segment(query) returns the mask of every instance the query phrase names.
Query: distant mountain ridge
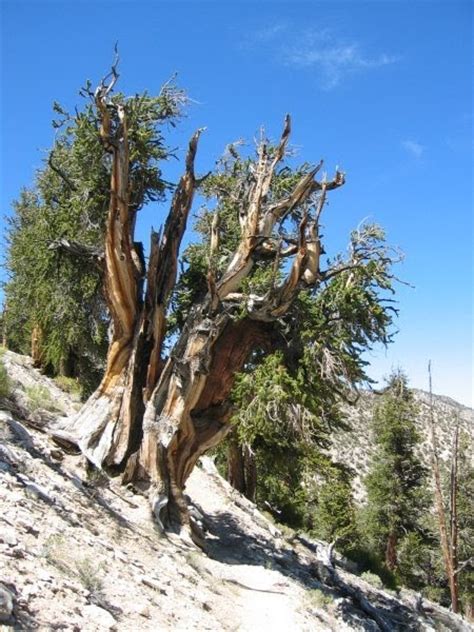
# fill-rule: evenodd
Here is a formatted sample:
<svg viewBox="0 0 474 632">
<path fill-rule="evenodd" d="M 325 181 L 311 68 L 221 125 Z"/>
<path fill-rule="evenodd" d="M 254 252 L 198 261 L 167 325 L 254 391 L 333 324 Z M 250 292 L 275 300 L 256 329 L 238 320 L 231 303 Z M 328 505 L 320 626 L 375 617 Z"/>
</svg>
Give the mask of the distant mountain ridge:
<svg viewBox="0 0 474 632">
<path fill-rule="evenodd" d="M 343 404 L 343 412 L 350 429 L 346 431 L 339 430 L 334 433 L 330 453 L 333 459 L 347 465 L 353 469 L 355 473 L 353 485 L 356 499 L 362 501 L 365 497 L 363 478 L 367 474 L 375 451 L 375 447 L 370 429 L 373 412 L 381 396 L 377 392 L 363 391 L 355 405 Z M 433 412 L 435 420 L 440 459 L 445 462 L 450 459 L 455 422 L 458 415 L 461 430 L 467 434 L 474 446 L 474 410 L 446 396 L 433 394 Z M 429 419 L 430 393 L 420 389 L 412 389 L 419 408 L 419 413 L 417 417 L 417 426 L 422 438 L 420 453 L 425 464 L 429 467 L 431 443 Z"/>
</svg>

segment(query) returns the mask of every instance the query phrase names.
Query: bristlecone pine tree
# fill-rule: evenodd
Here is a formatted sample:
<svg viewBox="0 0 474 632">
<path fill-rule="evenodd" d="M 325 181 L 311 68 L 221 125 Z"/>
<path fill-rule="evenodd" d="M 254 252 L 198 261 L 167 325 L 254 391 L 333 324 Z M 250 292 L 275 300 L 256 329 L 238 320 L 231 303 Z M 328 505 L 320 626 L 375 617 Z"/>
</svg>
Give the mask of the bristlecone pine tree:
<svg viewBox="0 0 474 632">
<path fill-rule="evenodd" d="M 367 290 L 373 309 L 364 317 L 373 324 L 371 338 L 385 340 L 391 306 L 383 307 L 377 299 L 377 289 L 390 289 L 390 257 L 380 241 L 384 238 L 376 227 L 355 231 L 347 259 L 338 258 L 324 271 L 321 265 L 320 221 L 328 193 L 344 184 L 344 175 L 337 170 L 333 179 L 315 179 L 322 163 L 314 168 L 305 165 L 295 171 L 282 167 L 290 134 L 290 119 L 287 115 L 281 139 L 275 147 L 261 137 L 255 159 L 235 160 L 224 176 L 233 186 L 217 191 L 217 209 L 210 214 L 207 251 L 201 292 L 194 292 L 193 304 L 182 310 L 174 345 L 168 357 L 164 357 L 168 307 L 176 283 L 179 250 L 196 190 L 200 185 L 194 166 L 200 130 L 190 140 L 184 172 L 176 188 L 162 233 L 152 232 L 147 271 L 141 250 L 134 241 L 135 214 L 130 203 L 134 185 L 130 172 L 127 103 L 110 96 L 118 77 L 114 67 L 110 76 L 101 82 L 93 96 L 100 122 L 99 131 L 104 150 L 111 156 L 110 200 L 105 234 L 105 294 L 113 326 L 105 373 L 100 385 L 78 414 L 53 433 L 57 439 L 75 442 L 93 465 L 120 474 L 124 480 L 146 485 L 155 517 L 161 526 L 183 533 L 190 533 L 190 519 L 183 493 L 184 485 L 199 457 L 228 434 L 232 409 L 229 399 L 235 376 L 256 349 L 267 353 L 289 343 L 284 337 L 294 303 L 301 293 L 314 298 L 333 280 L 345 279 L 339 290 L 349 294 L 356 274 L 368 275 Z M 234 217 L 233 247 L 231 252 L 221 246 L 220 214 Z M 249 291 L 249 281 L 258 271 L 261 293 Z M 330 353 L 325 366 L 331 371 Z"/>
<path fill-rule="evenodd" d="M 53 106 L 54 116 L 55 142 L 30 189 L 24 189 L 14 203 L 11 216 L 7 220 L 6 239 L 9 248 L 5 262 L 8 281 L 4 284 L 5 306 L 3 314 L 2 342 L 14 351 L 31 354 L 36 366 L 49 372 L 77 378 L 84 393 L 94 392 L 103 374 L 108 344 L 107 335 L 109 316 L 102 288 L 105 269 L 104 244 L 105 227 L 110 195 L 110 157 L 105 154 L 98 130 L 98 112 L 88 83 L 79 93 L 86 99 L 86 106 L 71 113 L 55 102 Z M 142 207 L 151 202 L 163 201 L 171 185 L 163 180 L 161 169 L 162 162 L 171 153 L 164 140 L 163 127 L 170 128 L 180 116 L 185 95 L 169 80 L 156 97 L 144 93 L 126 97 L 121 94 L 113 94 L 114 105 L 126 104 L 127 112 L 129 162 L 129 211 L 132 223 Z"/>
</svg>

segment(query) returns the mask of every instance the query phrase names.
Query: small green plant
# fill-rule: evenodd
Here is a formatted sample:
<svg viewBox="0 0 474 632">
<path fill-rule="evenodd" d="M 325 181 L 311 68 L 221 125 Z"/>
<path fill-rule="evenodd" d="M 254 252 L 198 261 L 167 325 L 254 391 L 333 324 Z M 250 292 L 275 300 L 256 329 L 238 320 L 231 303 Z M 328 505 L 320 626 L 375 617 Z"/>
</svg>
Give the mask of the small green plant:
<svg viewBox="0 0 474 632">
<path fill-rule="evenodd" d="M 29 409 L 33 412 L 39 409 L 42 409 L 50 411 L 55 411 L 59 409 L 54 402 L 49 392 L 46 387 L 40 386 L 33 386 L 31 387 L 26 387 L 25 392 L 28 398 L 29 402 Z"/>
<path fill-rule="evenodd" d="M 75 569 L 78 577 L 81 583 L 86 590 L 97 595 L 103 590 L 103 580 L 102 578 L 103 564 L 98 565 L 89 558 L 87 557 L 75 561 Z"/>
<path fill-rule="evenodd" d="M 384 586 L 382 579 L 377 575 L 376 574 L 369 571 L 366 571 L 361 574 L 361 578 L 373 586 L 373 587 L 378 589 L 382 589 Z"/>
<path fill-rule="evenodd" d="M 308 605 L 314 608 L 327 610 L 329 606 L 333 604 L 333 597 L 320 589 L 312 589 L 307 591 L 307 597 Z"/>
<path fill-rule="evenodd" d="M 65 538 L 60 534 L 51 534 L 45 541 L 42 549 L 42 553 L 48 563 L 54 566 L 64 573 L 69 575 L 70 570 L 67 558 L 67 547 Z"/>
<path fill-rule="evenodd" d="M 186 560 L 189 566 L 195 570 L 199 574 L 202 576 L 208 574 L 209 572 L 204 563 L 202 555 L 196 552 L 191 552 L 186 556 Z"/>
<path fill-rule="evenodd" d="M 60 389 L 69 394 L 80 399 L 82 395 L 82 389 L 77 379 L 69 377 L 59 375 L 54 378 L 54 382 Z"/>
<path fill-rule="evenodd" d="M 5 398 L 9 396 L 11 391 L 12 386 L 11 381 L 9 377 L 5 367 L 1 361 L 0 363 L 0 398 Z"/>
<path fill-rule="evenodd" d="M 47 562 L 55 567 L 65 575 L 71 578 L 77 578 L 85 589 L 99 597 L 103 587 L 103 578 L 104 564 L 95 561 L 88 557 L 74 559 L 74 554 L 68 542 L 64 536 L 60 534 L 51 534 L 45 541 L 42 549 L 42 553 Z"/>
<path fill-rule="evenodd" d="M 281 523 L 277 523 L 277 527 L 282 533 L 284 538 L 288 540 L 292 540 L 293 539 L 297 536 L 298 532 L 294 529 L 285 524 Z"/>
</svg>

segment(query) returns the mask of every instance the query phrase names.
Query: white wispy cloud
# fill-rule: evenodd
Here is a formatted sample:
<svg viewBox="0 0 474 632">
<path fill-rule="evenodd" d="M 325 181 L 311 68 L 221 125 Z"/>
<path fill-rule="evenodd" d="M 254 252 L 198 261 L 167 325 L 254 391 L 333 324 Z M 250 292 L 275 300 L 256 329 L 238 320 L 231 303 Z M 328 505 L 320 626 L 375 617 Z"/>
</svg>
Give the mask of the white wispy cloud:
<svg viewBox="0 0 474 632">
<path fill-rule="evenodd" d="M 402 147 L 407 151 L 413 156 L 418 159 L 422 156 L 426 148 L 418 142 L 413 140 L 408 139 L 402 141 Z"/>
<path fill-rule="evenodd" d="M 329 29 L 296 29 L 285 23 L 280 23 L 269 25 L 248 35 L 247 43 L 256 47 L 262 45 L 271 49 L 272 56 L 284 64 L 296 68 L 312 68 L 319 77 L 321 87 L 326 90 L 330 90 L 336 87 L 347 77 L 357 72 L 363 72 L 389 65 L 399 61 L 401 57 L 384 53 L 373 55 L 365 53 L 360 43 L 343 39 Z"/>
<path fill-rule="evenodd" d="M 260 29 L 255 31 L 249 35 L 248 40 L 254 43 L 263 42 L 267 42 L 272 40 L 282 33 L 287 30 L 288 27 L 286 23 L 281 22 L 264 26 Z"/>
<path fill-rule="evenodd" d="M 373 69 L 388 65 L 398 61 L 396 57 L 383 54 L 372 58 L 364 55 L 359 45 L 353 43 L 349 44 L 333 44 L 309 48 L 298 48 L 287 54 L 286 62 L 291 65 L 303 67 L 313 67 L 319 71 L 322 81 L 322 86 L 328 90 L 337 87 L 345 77 L 358 71 Z"/>
</svg>

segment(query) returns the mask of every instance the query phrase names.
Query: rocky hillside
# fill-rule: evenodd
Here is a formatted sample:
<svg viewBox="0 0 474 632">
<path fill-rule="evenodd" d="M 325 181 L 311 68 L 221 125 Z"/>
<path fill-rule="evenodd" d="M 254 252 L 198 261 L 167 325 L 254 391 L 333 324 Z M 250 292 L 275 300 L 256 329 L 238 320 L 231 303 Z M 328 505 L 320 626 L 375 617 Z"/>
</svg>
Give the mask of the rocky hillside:
<svg viewBox="0 0 474 632">
<path fill-rule="evenodd" d="M 339 431 L 335 433 L 331 450 L 331 454 L 336 461 L 349 465 L 355 472 L 354 489 L 357 500 L 362 500 L 365 496 L 364 487 L 362 481 L 367 472 L 374 453 L 374 445 L 370 430 L 370 424 L 374 408 L 380 398 L 378 394 L 364 391 L 354 406 L 345 405 L 344 412 L 350 429 L 346 431 Z M 474 410 L 460 404 L 449 397 L 433 395 L 433 406 L 437 437 L 441 459 L 445 462 L 450 461 L 454 426 L 459 417 L 460 427 L 474 441 Z M 421 458 L 428 465 L 430 461 L 431 442 L 430 437 L 429 406 L 430 398 L 429 393 L 421 390 L 414 390 L 415 398 L 418 405 L 417 427 L 422 438 L 421 449 Z M 474 459 L 474 449 L 472 453 Z"/>
<path fill-rule="evenodd" d="M 313 631 L 378 630 L 472 630 L 461 618 L 409 591 L 387 592 L 362 579 L 340 559 L 333 568 L 328 562 L 325 543 L 309 541 L 273 524 L 220 477 L 209 459 L 203 458 L 190 479 L 187 489 L 192 512 L 201 522 L 206 537 L 203 551 L 160 533 L 152 522 L 146 497 L 105 477 L 89 471 L 81 455 L 66 454 L 48 439 L 47 424 L 57 416 L 73 412 L 77 404 L 48 379 L 32 368 L 29 359 L 6 352 L 2 359 L 11 377 L 14 396 L 1 402 L 0 427 L 0 630 L 67 630 L 73 632 L 114 630 L 124 632 L 167 630 Z"/>
</svg>

